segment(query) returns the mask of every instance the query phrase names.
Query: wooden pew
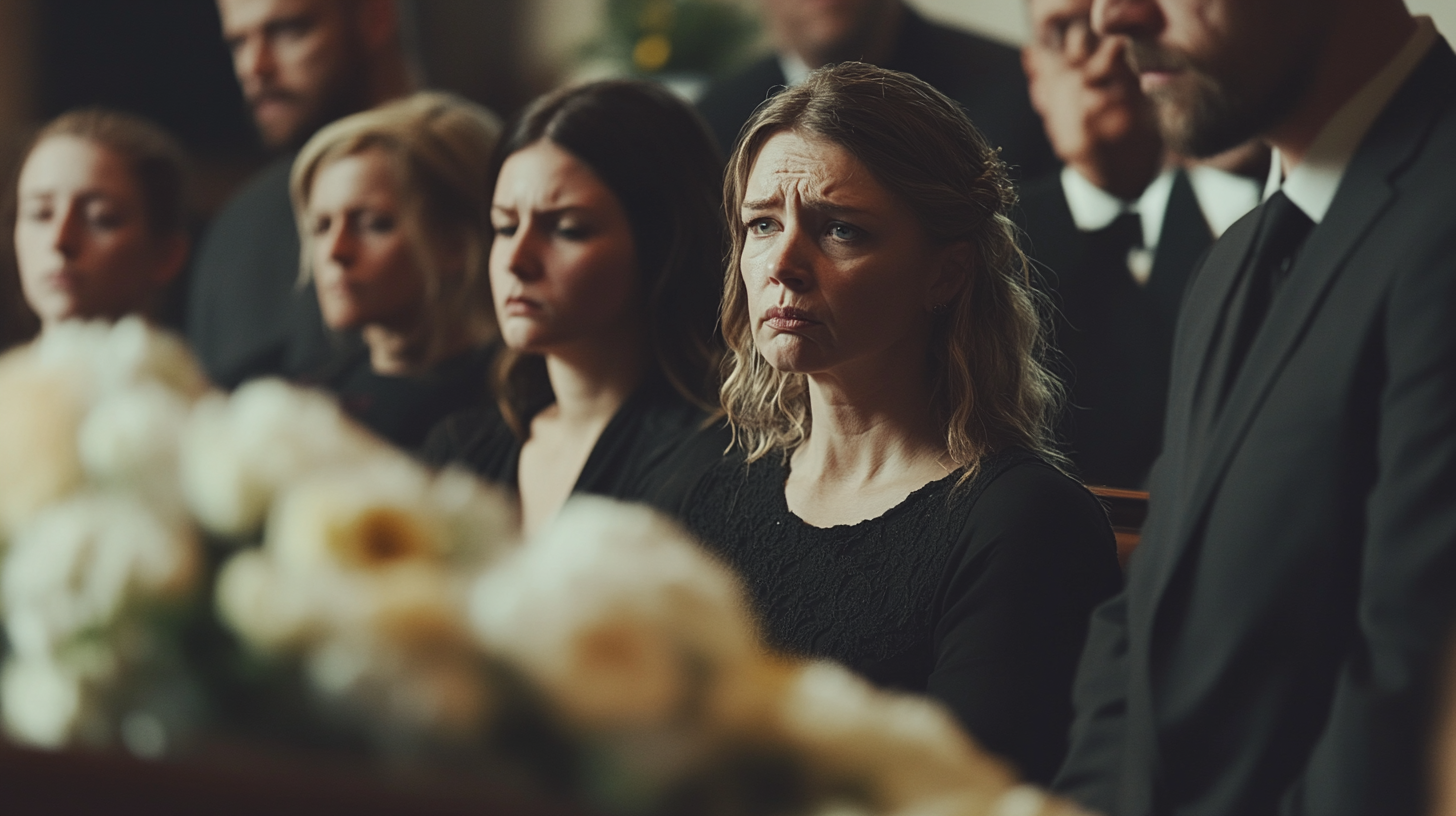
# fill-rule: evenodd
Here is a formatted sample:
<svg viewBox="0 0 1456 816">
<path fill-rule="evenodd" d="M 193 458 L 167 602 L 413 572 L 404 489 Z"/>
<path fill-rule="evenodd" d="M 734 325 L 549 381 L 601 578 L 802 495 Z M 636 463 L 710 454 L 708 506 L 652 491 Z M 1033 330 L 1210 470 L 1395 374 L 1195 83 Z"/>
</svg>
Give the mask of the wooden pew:
<svg viewBox="0 0 1456 816">
<path fill-rule="evenodd" d="M 1139 543 L 1141 530 L 1147 515 L 1149 495 L 1146 491 L 1140 491 L 1098 486 L 1089 486 L 1090 490 L 1099 498 L 1107 512 L 1116 537 L 1119 560 L 1125 569 L 1129 557 Z"/>
<path fill-rule="evenodd" d="M 145 814 L 149 816 L 224 816 L 262 814 L 273 816 L 457 816 L 582 816 L 579 812 L 506 787 L 480 780 L 436 775 L 393 773 L 373 766 L 253 749 L 212 750 L 207 756 L 178 761 L 144 761 L 120 754 L 74 751 L 52 753 L 23 749 L 0 742 L 0 813 L 9 816 L 113 816 L 119 814 Z"/>
</svg>

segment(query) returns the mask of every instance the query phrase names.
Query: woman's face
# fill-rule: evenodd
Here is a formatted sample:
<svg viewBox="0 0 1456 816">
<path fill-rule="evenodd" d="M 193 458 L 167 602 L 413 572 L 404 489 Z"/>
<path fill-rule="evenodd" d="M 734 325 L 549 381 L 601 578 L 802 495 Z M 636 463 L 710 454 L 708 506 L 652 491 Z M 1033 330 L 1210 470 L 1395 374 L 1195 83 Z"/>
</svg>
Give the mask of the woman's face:
<svg viewBox="0 0 1456 816">
<path fill-rule="evenodd" d="M 14 237 L 19 271 L 26 300 L 45 326 L 67 319 L 113 319 L 145 309 L 153 295 L 180 270 L 186 243 L 181 237 L 158 238 L 150 231 L 142 192 L 124 156 L 109 147 L 82 137 L 59 135 L 44 139 L 28 155 L 18 180 L 18 209 Z"/>
<path fill-rule="evenodd" d="M 388 156 L 375 148 L 331 160 L 316 172 L 307 206 L 306 224 L 309 229 L 309 250 L 318 298 L 325 323 L 334 330 L 357 329 L 372 325 L 403 331 L 413 330 L 422 318 L 426 291 L 425 279 L 403 225 L 399 184 Z"/>
<path fill-rule="evenodd" d="M 503 165 L 496 184 L 491 217 L 496 232 L 490 256 L 490 277 L 497 317 L 505 343 L 515 349 L 541 354 L 568 344 L 600 343 L 641 330 L 642 299 L 634 241 L 628 217 L 617 198 L 587 165 L 545 138 L 511 155 Z"/>
<path fill-rule="evenodd" d="M 781 371 L 813 375 L 850 370 L 844 367 L 919 365 L 923 360 L 932 322 L 931 309 L 953 296 L 962 277 L 953 248 L 933 248 L 912 212 L 887 191 L 850 152 L 825 139 L 783 131 L 769 138 L 760 150 L 747 180 L 738 228 L 745 232 L 739 264 L 756 347 L 769 363 Z"/>
</svg>

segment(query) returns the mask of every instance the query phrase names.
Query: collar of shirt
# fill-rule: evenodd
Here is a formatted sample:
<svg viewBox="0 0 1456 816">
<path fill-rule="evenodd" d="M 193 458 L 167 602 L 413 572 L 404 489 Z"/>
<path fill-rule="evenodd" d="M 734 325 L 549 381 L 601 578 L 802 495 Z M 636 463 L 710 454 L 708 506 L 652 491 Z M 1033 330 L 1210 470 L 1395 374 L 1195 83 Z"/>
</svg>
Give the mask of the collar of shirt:
<svg viewBox="0 0 1456 816">
<path fill-rule="evenodd" d="M 1319 132 L 1303 161 L 1284 174 L 1281 154 L 1276 148 L 1271 156 L 1270 173 L 1264 192 L 1265 199 L 1280 189 L 1316 224 L 1321 222 L 1332 203 L 1344 173 L 1368 130 L 1437 39 L 1436 29 L 1428 16 L 1416 17 L 1417 28 L 1400 51 L 1332 116 Z"/>
<path fill-rule="evenodd" d="M 805 81 L 812 69 L 796 55 L 784 53 L 779 53 L 778 58 L 779 66 L 785 78 L 785 86 L 793 87 Z"/>
<path fill-rule="evenodd" d="M 1187 169 L 1189 180 L 1201 211 L 1214 239 L 1220 237 L 1225 230 L 1259 204 L 1262 185 L 1258 180 L 1205 165 L 1194 165 Z"/>
<path fill-rule="evenodd" d="M 1124 212 L 1137 212 L 1142 224 L 1143 246 L 1150 251 L 1155 249 L 1174 180 L 1174 171 L 1165 171 L 1155 178 L 1135 201 L 1126 201 L 1099 188 L 1071 166 L 1064 166 L 1061 175 L 1062 188 L 1075 225 L 1082 232 L 1093 232 L 1107 227 Z"/>
</svg>

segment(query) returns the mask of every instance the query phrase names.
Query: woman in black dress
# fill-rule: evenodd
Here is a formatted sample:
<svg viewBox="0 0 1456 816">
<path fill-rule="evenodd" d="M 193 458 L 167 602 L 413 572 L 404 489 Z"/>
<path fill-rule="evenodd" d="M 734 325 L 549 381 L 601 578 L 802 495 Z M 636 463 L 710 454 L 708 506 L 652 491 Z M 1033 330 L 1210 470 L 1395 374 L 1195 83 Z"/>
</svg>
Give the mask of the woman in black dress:
<svg viewBox="0 0 1456 816">
<path fill-rule="evenodd" d="M 721 322 L 731 357 L 721 399 L 743 455 L 707 470 L 682 507 L 688 526 L 744 576 L 771 642 L 789 652 L 838 660 L 882 685 L 928 693 L 944 701 L 984 746 L 1011 759 L 1030 780 L 1049 781 L 1066 747 L 1072 677 L 1093 605 L 1115 591 L 1120 581 L 1113 536 L 1097 499 L 1063 472 L 1049 439 L 1058 388 L 1039 361 L 1041 330 L 1024 259 L 1006 214 L 1015 199 L 1004 166 L 955 103 L 910 75 L 851 62 L 819 71 L 766 104 L 750 121 L 728 168 L 725 207 L 734 225 Z"/>
<path fill-rule="evenodd" d="M 688 443 L 712 449 L 713 434 L 699 434 L 715 404 L 718 346 L 714 340 L 714 316 L 723 245 L 720 209 L 721 161 L 697 115 L 668 91 L 646 82 L 610 81 L 565 89 L 536 101 L 516 123 L 498 151 L 491 215 L 496 233 L 490 259 L 491 287 L 505 348 L 497 368 L 497 406 L 450 418 L 432 436 L 423 454 L 431 463 L 459 462 L 518 490 L 525 529 L 531 531 L 550 519 L 573 491 L 631 500 L 654 499 L 661 487 L 662 464 Z M 718 437 L 714 456 L 726 446 L 726 437 Z"/>
<path fill-rule="evenodd" d="M 488 296 L 486 261 L 490 244 L 489 205 L 490 158 L 501 128 L 492 113 L 457 96 L 425 91 L 384 106 L 341 119 L 318 132 L 302 149 L 292 169 L 291 190 L 301 233 L 303 274 L 314 279 L 324 322 L 335 332 L 358 332 L 363 343 L 343 342 L 331 361 L 304 381 L 336 393 L 344 410 L 384 438 L 406 449 L 419 446 L 431 428 L 447 415 L 483 401 L 489 394 L 489 367 L 496 329 Z"/>
</svg>

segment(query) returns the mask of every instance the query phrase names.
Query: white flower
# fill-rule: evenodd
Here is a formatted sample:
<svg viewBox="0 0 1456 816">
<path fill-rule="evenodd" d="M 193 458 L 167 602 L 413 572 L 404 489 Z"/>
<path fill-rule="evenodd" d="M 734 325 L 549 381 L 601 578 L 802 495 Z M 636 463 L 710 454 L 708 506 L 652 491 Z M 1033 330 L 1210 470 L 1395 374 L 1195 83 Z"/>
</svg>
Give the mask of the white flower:
<svg viewBox="0 0 1456 816">
<path fill-rule="evenodd" d="M 0 525 L 12 531 L 45 506 L 78 488 L 84 477 L 77 449 L 76 429 L 86 410 L 85 395 L 76 377 L 66 377 L 65 372 L 43 369 L 33 364 L 33 351 L 28 346 L 0 357 Z"/>
<path fill-rule="evenodd" d="M 0 708 L 3 712 L 7 732 L 18 742 L 47 749 L 59 749 L 70 741 L 82 719 L 86 693 L 83 677 L 64 668 L 46 656 L 24 658 L 11 657 L 6 661 L 0 677 Z"/>
<path fill-rule="evenodd" d="M 574 497 L 544 532 L 480 579 L 472 597 L 472 622 L 483 641 L 517 663 L 544 686 L 568 715 L 586 727 L 650 727 L 675 717 L 693 687 L 736 665 L 758 660 L 757 634 L 736 578 L 671 522 L 648 509 L 591 497 Z"/>
<path fill-rule="evenodd" d="M 890 812 L 909 814 L 986 814 L 1000 797 L 1015 785 L 1015 778 L 1006 766 L 977 747 L 942 705 L 925 697 L 881 691 L 838 664 L 816 661 L 804 665 L 780 702 L 782 737 L 802 750 L 824 775 L 871 781 L 875 799 Z"/>
<path fill-rule="evenodd" d="M 131 495 L 120 493 L 83 493 L 49 507 L 18 532 L 4 562 L 2 577 L 7 630 L 14 650 L 26 656 L 50 652 L 67 639 L 83 631 L 109 626 L 130 605 L 177 599 L 193 589 L 201 560 L 196 543 L 187 527 L 168 523 Z"/>
<path fill-rule="evenodd" d="M 514 539 L 514 510 L 501 493 L 458 471 L 446 471 L 437 477 L 405 456 L 391 451 L 355 468 L 324 470 L 284 488 L 273 507 L 265 533 L 267 546 L 282 563 L 301 570 L 323 565 L 375 570 L 415 560 L 477 569 L 483 560 L 504 550 Z"/>
<path fill-rule="evenodd" d="M 184 342 L 172 335 L 149 326 L 144 319 L 131 315 L 112 324 L 102 321 L 69 321 L 50 328 L 30 345 L 37 366 L 81 372 L 93 398 L 140 382 L 155 382 L 188 398 L 196 398 L 207 390 L 207 380 Z"/>
<path fill-rule="evenodd" d="M 182 486 L 195 515 L 209 529 L 225 535 L 241 535 L 257 530 L 278 489 L 314 471 L 363 465 L 394 452 L 345 417 L 330 397 L 322 393 L 294 387 L 279 380 L 257 380 L 243 386 L 231 396 L 212 394 L 199 401 L 183 434 L 181 456 Z"/>
<path fill-rule="evenodd" d="M 80 459 L 89 477 L 95 481 L 141 490 L 157 507 L 182 512 L 177 456 L 180 429 L 185 426 L 191 407 L 186 397 L 154 381 L 118 389 L 101 397 L 80 425 L 78 435 Z"/>
</svg>

